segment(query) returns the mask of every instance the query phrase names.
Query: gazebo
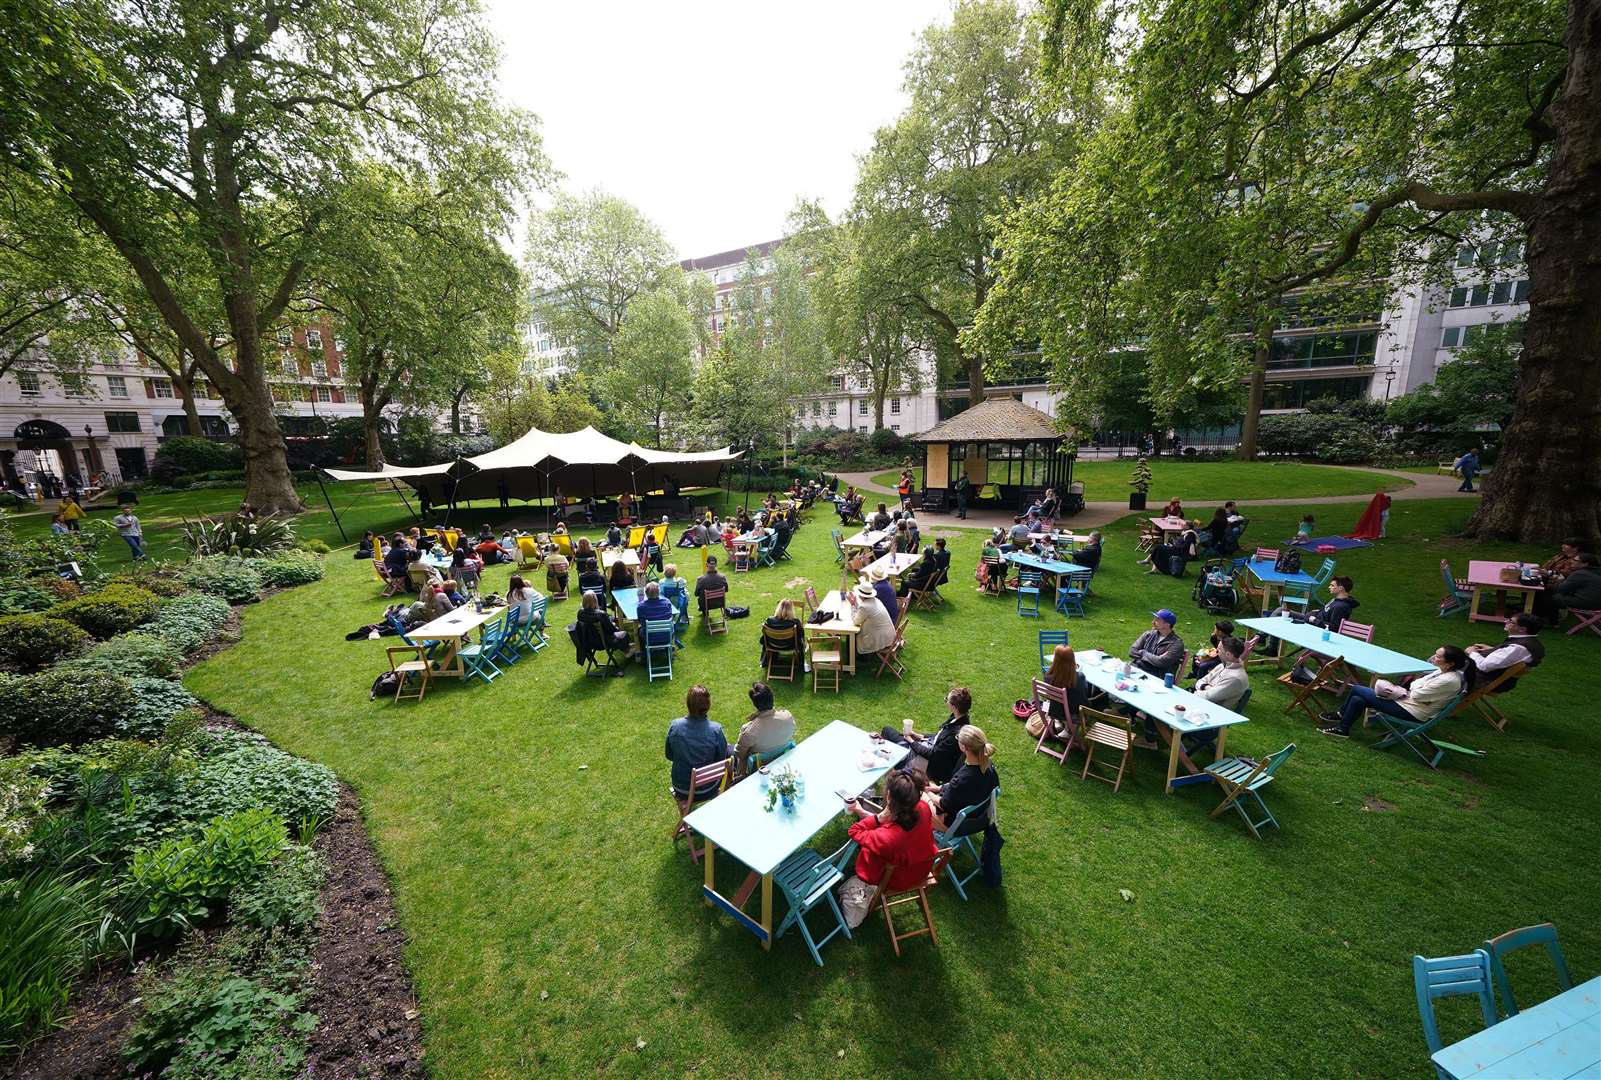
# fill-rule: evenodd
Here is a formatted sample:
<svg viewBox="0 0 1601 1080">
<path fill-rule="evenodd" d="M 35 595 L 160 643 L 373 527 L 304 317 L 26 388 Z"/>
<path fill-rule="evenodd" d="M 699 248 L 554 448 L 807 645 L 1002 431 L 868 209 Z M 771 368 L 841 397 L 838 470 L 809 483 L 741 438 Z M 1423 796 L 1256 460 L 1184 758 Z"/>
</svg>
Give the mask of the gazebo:
<svg viewBox="0 0 1601 1080">
<path fill-rule="evenodd" d="M 950 483 L 964 472 L 972 486 L 972 498 L 986 493 L 1001 506 L 1023 508 L 1049 486 L 1065 499 L 1072 479 L 1072 446 L 1063 447 L 1068 436 L 1059 430 L 1053 417 L 1012 397 L 988 398 L 914 438 L 925 447 L 923 494 L 926 503 L 951 504 Z"/>
</svg>

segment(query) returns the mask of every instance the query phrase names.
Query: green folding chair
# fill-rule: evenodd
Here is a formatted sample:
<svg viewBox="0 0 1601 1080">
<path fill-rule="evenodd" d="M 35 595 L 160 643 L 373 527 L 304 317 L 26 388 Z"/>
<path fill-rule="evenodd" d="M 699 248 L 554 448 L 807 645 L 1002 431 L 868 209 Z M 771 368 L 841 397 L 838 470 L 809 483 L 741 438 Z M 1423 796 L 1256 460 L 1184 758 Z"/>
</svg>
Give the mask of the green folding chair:
<svg viewBox="0 0 1601 1080">
<path fill-rule="evenodd" d="M 1264 760 L 1254 761 L 1236 756 L 1231 756 L 1207 765 L 1202 771 L 1220 785 L 1225 797 L 1209 816 L 1214 819 L 1231 807 L 1239 814 L 1253 837 L 1261 839 L 1261 829 L 1270 826 L 1278 828 L 1279 824 L 1261 797 L 1260 791 L 1273 782 L 1276 772 L 1297 747 L 1292 743 Z"/>
<path fill-rule="evenodd" d="M 641 626 L 641 646 L 645 656 L 648 682 L 660 676 L 672 681 L 673 671 L 675 620 L 671 619 L 644 620 Z"/>
<path fill-rule="evenodd" d="M 1516 929 L 1485 941 L 1483 947 L 1489 956 L 1491 969 L 1503 1006 L 1508 1017 L 1517 1015 L 1519 1011 L 1503 962 L 1505 956 L 1520 949 L 1544 945 L 1552 964 L 1559 992 L 1569 990 L 1574 986 L 1558 939 L 1556 928 L 1552 923 L 1545 923 Z"/>
<path fill-rule="evenodd" d="M 803 847 L 785 859 L 773 873 L 773 879 L 790 908 L 773 936 L 781 937 L 792 928 L 798 928 L 812 957 L 818 966 L 823 966 L 819 948 L 841 933 L 850 940 L 851 934 L 833 891 L 844 878 L 845 870 L 857 848 L 855 841 L 849 841 L 837 851 L 825 857 L 808 848 Z M 815 937 L 806 920 L 807 913 L 824 904 L 834 919 L 834 927 L 821 937 Z"/>
<path fill-rule="evenodd" d="M 1447 703 L 1445 707 L 1428 720 L 1418 721 L 1409 717 L 1397 717 L 1378 710 L 1369 710 L 1368 715 L 1377 720 L 1387 734 L 1373 745 L 1376 750 L 1401 744 L 1405 746 L 1430 768 L 1436 768 L 1448 751 L 1472 757 L 1484 757 L 1485 752 L 1435 738 L 1431 732 L 1437 725 L 1451 715 L 1464 696 L 1460 693 Z"/>
</svg>

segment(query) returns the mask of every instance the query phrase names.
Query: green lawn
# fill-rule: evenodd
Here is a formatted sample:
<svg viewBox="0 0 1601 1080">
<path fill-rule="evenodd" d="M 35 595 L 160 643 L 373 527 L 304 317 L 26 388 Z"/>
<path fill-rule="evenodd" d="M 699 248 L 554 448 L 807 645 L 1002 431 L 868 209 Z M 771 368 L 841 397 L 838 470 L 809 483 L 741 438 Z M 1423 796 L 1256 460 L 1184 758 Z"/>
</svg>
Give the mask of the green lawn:
<svg viewBox="0 0 1601 1080">
<path fill-rule="evenodd" d="M 1237 500 L 1365 494 L 1409 487 L 1411 482 L 1354 469 L 1285 462 L 1187 462 L 1157 461 L 1152 464 L 1154 481 L 1149 494 L 1154 506 L 1176 495 L 1185 500 Z M 1086 501 L 1123 501 L 1129 493 L 1128 481 L 1134 469 L 1133 459 L 1120 461 L 1078 460 L 1073 465 L 1073 479 L 1084 483 Z M 898 482 L 899 469 L 875 474 L 873 481 L 891 489 Z M 922 483 L 922 467 L 913 469 L 918 486 Z"/>
<path fill-rule="evenodd" d="M 931 525 L 956 537 L 951 604 L 912 617 L 905 682 L 856 675 L 838 696 L 779 686 L 804 735 L 837 718 L 868 728 L 910 716 L 931 729 L 952 682 L 972 687 L 976 720 L 999 746 L 1006 884 L 963 903 L 945 886 L 935 891 L 940 947 L 918 940 L 896 961 L 878 923 L 828 945 L 818 970 L 792 935 L 769 952 L 699 900 L 700 871 L 667 840 L 673 822 L 661 736 L 694 681 L 712 688 L 715 718 L 735 734 L 756 669 L 756 625 L 778 596 L 838 581 L 823 515 L 796 537 L 794 563 L 733 578 L 731 602 L 751 605 L 754 616 L 714 639 L 695 627 L 672 683 L 583 678 L 562 630 L 575 606 L 556 605 L 551 646 L 491 685 L 444 686 L 419 706 L 366 700 L 386 642 L 343 640 L 383 609 L 368 567 L 336 552 L 326 582 L 280 594 L 246 611 L 244 641 L 189 672 L 187 686 L 295 752 L 329 764 L 354 786 L 397 894 L 435 1075 L 451 1078 L 618 1074 L 665 1076 L 1045 1076 L 1176 1075 L 1199 1066 L 1224 1076 L 1424 1076 L 1428 1068 L 1411 987 L 1410 956 L 1458 953 L 1509 927 L 1555 920 L 1576 978 L 1601 969 L 1601 894 L 1594 887 L 1601 735 L 1575 691 L 1595 684 L 1596 639 L 1551 637 L 1547 662 L 1507 703 L 1516 722 L 1505 736 L 1465 716 L 1450 723 L 1447 738 L 1489 750 L 1488 758 L 1431 772 L 1409 756 L 1324 737 L 1281 712 L 1287 697 L 1258 669 L 1250 724 L 1230 738 L 1229 749 L 1259 756 L 1298 743 L 1269 799 L 1285 828 L 1253 842 L 1236 819 L 1207 819 L 1218 795 L 1206 787 L 1161 794 L 1165 757 L 1144 753 L 1120 794 L 1036 754 L 1009 709 L 1035 670 L 1035 631 L 1064 621 L 1019 619 L 1011 602 L 980 597 L 969 586 L 979 533 Z M 1542 553 L 1442 540 L 1470 507 L 1441 501 L 1397 503 L 1383 546 L 1341 556 L 1380 643 L 1424 656 L 1439 643 L 1493 639 L 1495 628 L 1436 619 L 1439 558 Z M 1191 582 L 1145 576 L 1134 566 L 1132 518 L 1113 526 L 1090 617 L 1069 623 L 1077 645 L 1123 649 L 1162 604 L 1178 610 L 1184 637 L 1197 642 L 1210 622 L 1189 600 Z M 1297 507 L 1258 508 L 1247 540 L 1268 541 L 1291 532 Z M 1461 999 L 1441 1005 L 1448 1039 L 1477 1025 Z M 1543 996 L 1550 983 L 1530 965 L 1518 992 Z M 842 842 L 843 822 L 817 838 L 820 850 Z"/>
</svg>

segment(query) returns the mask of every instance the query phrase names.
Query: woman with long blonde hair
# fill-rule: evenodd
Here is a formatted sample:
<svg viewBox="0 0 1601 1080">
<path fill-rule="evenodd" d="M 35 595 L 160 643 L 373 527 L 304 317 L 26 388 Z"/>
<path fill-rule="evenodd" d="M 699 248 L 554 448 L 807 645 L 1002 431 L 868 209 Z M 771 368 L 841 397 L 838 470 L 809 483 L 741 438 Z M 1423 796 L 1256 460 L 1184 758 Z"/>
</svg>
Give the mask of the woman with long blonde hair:
<svg viewBox="0 0 1601 1080">
<path fill-rule="evenodd" d="M 972 724 L 967 724 L 960 729 L 956 740 L 964 759 L 950 779 L 938 788 L 926 790 L 924 797 L 933 812 L 935 828 L 943 832 L 963 809 L 972 808 L 963 823 L 960 836 L 980 831 L 989 823 L 988 803 L 992 792 L 999 787 L 998 773 L 993 763 L 995 748 L 988 740 L 983 730 Z"/>
</svg>

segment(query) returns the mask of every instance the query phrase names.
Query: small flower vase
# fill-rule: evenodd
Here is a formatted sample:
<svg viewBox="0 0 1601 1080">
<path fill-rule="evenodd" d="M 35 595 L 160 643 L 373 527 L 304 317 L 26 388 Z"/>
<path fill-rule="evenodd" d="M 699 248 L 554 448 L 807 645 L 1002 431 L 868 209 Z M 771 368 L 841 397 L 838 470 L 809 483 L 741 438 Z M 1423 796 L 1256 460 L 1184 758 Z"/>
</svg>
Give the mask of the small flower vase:
<svg viewBox="0 0 1601 1080">
<path fill-rule="evenodd" d="M 793 793 L 785 792 L 781 794 L 781 801 L 783 808 L 786 812 L 793 812 L 795 808 L 795 797 Z"/>
</svg>

